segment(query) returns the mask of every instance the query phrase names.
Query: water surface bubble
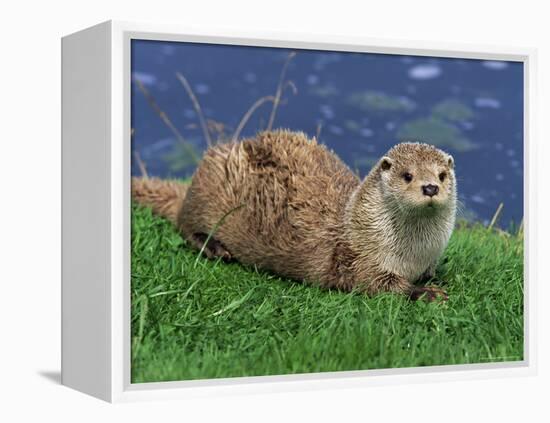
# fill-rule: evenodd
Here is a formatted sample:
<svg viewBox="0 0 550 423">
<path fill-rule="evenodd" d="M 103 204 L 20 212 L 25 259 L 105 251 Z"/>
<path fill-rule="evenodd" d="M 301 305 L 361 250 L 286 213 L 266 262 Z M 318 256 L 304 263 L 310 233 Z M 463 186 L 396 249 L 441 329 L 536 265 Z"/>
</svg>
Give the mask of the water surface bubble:
<svg viewBox="0 0 550 423">
<path fill-rule="evenodd" d="M 479 194 L 475 194 L 470 197 L 470 198 L 474 203 L 483 204 L 485 203 L 485 199 Z"/>
<path fill-rule="evenodd" d="M 487 108 L 498 109 L 502 106 L 501 105 L 500 101 L 496 99 L 488 97 L 477 97 L 474 102 L 476 107 L 481 108 Z"/>
<path fill-rule="evenodd" d="M 373 130 L 369 128 L 361 128 L 359 132 L 361 136 L 366 137 L 372 137 L 374 134 Z"/>
<path fill-rule="evenodd" d="M 306 79 L 307 84 L 311 85 L 315 85 L 319 83 L 319 79 L 320 80 L 318 76 L 314 74 L 311 74 L 307 76 Z"/>
<path fill-rule="evenodd" d="M 482 61 L 482 65 L 487 68 L 493 70 L 502 70 L 507 68 L 508 67 L 508 63 L 504 61 Z"/>
<path fill-rule="evenodd" d="M 161 51 L 164 55 L 168 56 L 172 56 L 173 55 L 175 51 L 175 47 L 171 45 L 164 45 L 161 47 Z"/>
<path fill-rule="evenodd" d="M 420 80 L 427 80 L 435 78 L 441 75 L 442 71 L 438 65 L 434 63 L 427 63 L 425 64 L 421 64 L 414 66 L 408 70 L 408 75 L 411 79 Z"/>
<path fill-rule="evenodd" d="M 156 84 L 157 82 L 157 77 L 152 74 L 144 72 L 138 71 L 133 71 L 132 74 L 132 79 L 137 80 L 146 86 L 152 86 Z"/>
<path fill-rule="evenodd" d="M 196 116 L 196 112 L 194 110 L 190 109 L 185 109 L 183 113 L 186 118 L 190 119 L 194 119 Z"/>
<path fill-rule="evenodd" d="M 255 73 L 251 72 L 246 72 L 244 75 L 244 81 L 251 84 L 256 82 L 257 80 L 257 76 Z"/>
<path fill-rule="evenodd" d="M 201 83 L 199 83 L 195 85 L 195 92 L 198 94 L 206 94 L 210 92 L 210 88 L 207 84 Z"/>
<path fill-rule="evenodd" d="M 322 104 L 319 109 L 324 118 L 329 119 L 333 119 L 335 116 L 335 114 L 331 106 L 324 104 Z"/>
<path fill-rule="evenodd" d="M 334 125 L 330 125 L 329 127 L 329 131 L 333 134 L 338 135 L 342 135 L 344 131 L 343 130 L 341 127 Z"/>
</svg>

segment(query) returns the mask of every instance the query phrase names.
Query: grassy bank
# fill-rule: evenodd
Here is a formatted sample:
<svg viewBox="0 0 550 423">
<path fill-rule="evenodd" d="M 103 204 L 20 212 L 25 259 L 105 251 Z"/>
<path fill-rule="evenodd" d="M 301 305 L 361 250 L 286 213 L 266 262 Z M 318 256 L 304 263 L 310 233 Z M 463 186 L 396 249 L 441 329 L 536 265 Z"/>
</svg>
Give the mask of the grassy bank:
<svg viewBox="0 0 550 423">
<path fill-rule="evenodd" d="M 384 368 L 521 360 L 523 355 L 523 241 L 520 236 L 498 233 L 480 226 L 458 228 L 454 233 L 438 273 L 439 277 L 447 282 L 449 301 L 443 304 L 415 302 L 390 294 L 370 298 L 307 286 L 233 263 L 197 259 L 197 252 L 188 248 L 168 222 L 152 216 L 148 209 L 134 206 L 132 221 L 132 382 L 142 382 Z"/>
</svg>

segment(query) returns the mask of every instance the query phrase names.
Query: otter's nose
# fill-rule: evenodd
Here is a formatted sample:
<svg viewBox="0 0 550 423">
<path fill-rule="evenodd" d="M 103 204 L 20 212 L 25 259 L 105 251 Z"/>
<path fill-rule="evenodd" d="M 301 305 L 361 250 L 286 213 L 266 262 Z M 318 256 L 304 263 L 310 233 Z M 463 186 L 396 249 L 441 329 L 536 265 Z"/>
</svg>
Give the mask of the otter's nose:
<svg viewBox="0 0 550 423">
<path fill-rule="evenodd" d="M 437 185 L 429 184 L 428 185 L 424 185 L 422 186 L 422 190 L 423 194 L 428 196 L 431 197 L 432 197 L 438 194 L 439 188 Z"/>
</svg>

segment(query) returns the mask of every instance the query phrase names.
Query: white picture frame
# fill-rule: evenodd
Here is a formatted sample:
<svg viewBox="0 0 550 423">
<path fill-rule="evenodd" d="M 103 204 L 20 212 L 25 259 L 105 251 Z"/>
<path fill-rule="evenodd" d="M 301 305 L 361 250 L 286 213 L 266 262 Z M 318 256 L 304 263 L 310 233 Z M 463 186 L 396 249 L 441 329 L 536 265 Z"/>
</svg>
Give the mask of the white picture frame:
<svg viewBox="0 0 550 423">
<path fill-rule="evenodd" d="M 533 49 L 363 38 L 312 35 L 308 34 L 243 32 L 109 21 L 62 38 L 62 384 L 110 402 L 225 394 L 270 392 L 386 384 L 415 383 L 454 379 L 461 380 L 532 375 L 536 373 L 536 284 L 534 247 L 536 232 L 536 184 L 534 124 L 536 53 Z M 524 360 L 513 362 L 307 374 L 130 384 L 130 54 L 131 39 L 142 39 L 358 52 L 382 53 L 476 59 L 520 61 L 524 63 L 524 147 L 525 306 Z"/>
</svg>

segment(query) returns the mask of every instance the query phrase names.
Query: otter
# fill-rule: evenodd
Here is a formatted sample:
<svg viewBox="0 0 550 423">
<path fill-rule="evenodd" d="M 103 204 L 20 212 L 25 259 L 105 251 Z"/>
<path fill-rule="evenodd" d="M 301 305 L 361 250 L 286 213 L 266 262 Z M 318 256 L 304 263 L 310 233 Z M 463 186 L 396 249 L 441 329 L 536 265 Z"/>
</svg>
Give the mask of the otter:
<svg viewBox="0 0 550 423">
<path fill-rule="evenodd" d="M 132 178 L 132 197 L 137 203 L 152 207 L 153 212 L 171 220 L 189 244 L 202 251 L 210 258 L 233 260 L 297 280 L 346 291 L 358 290 L 370 296 L 385 291 L 403 294 L 414 300 L 421 298 L 430 301 L 447 298 L 445 291 L 438 286 L 418 284 L 434 277 L 436 267 L 454 228 L 456 208 L 456 181 L 452 156 L 428 144 L 412 142 L 398 143 L 382 157 L 362 181 L 331 150 L 300 132 L 278 130 L 259 133 L 256 137 L 233 143 L 220 144 L 208 149 L 193 176 L 190 184 L 157 179 Z"/>
</svg>

